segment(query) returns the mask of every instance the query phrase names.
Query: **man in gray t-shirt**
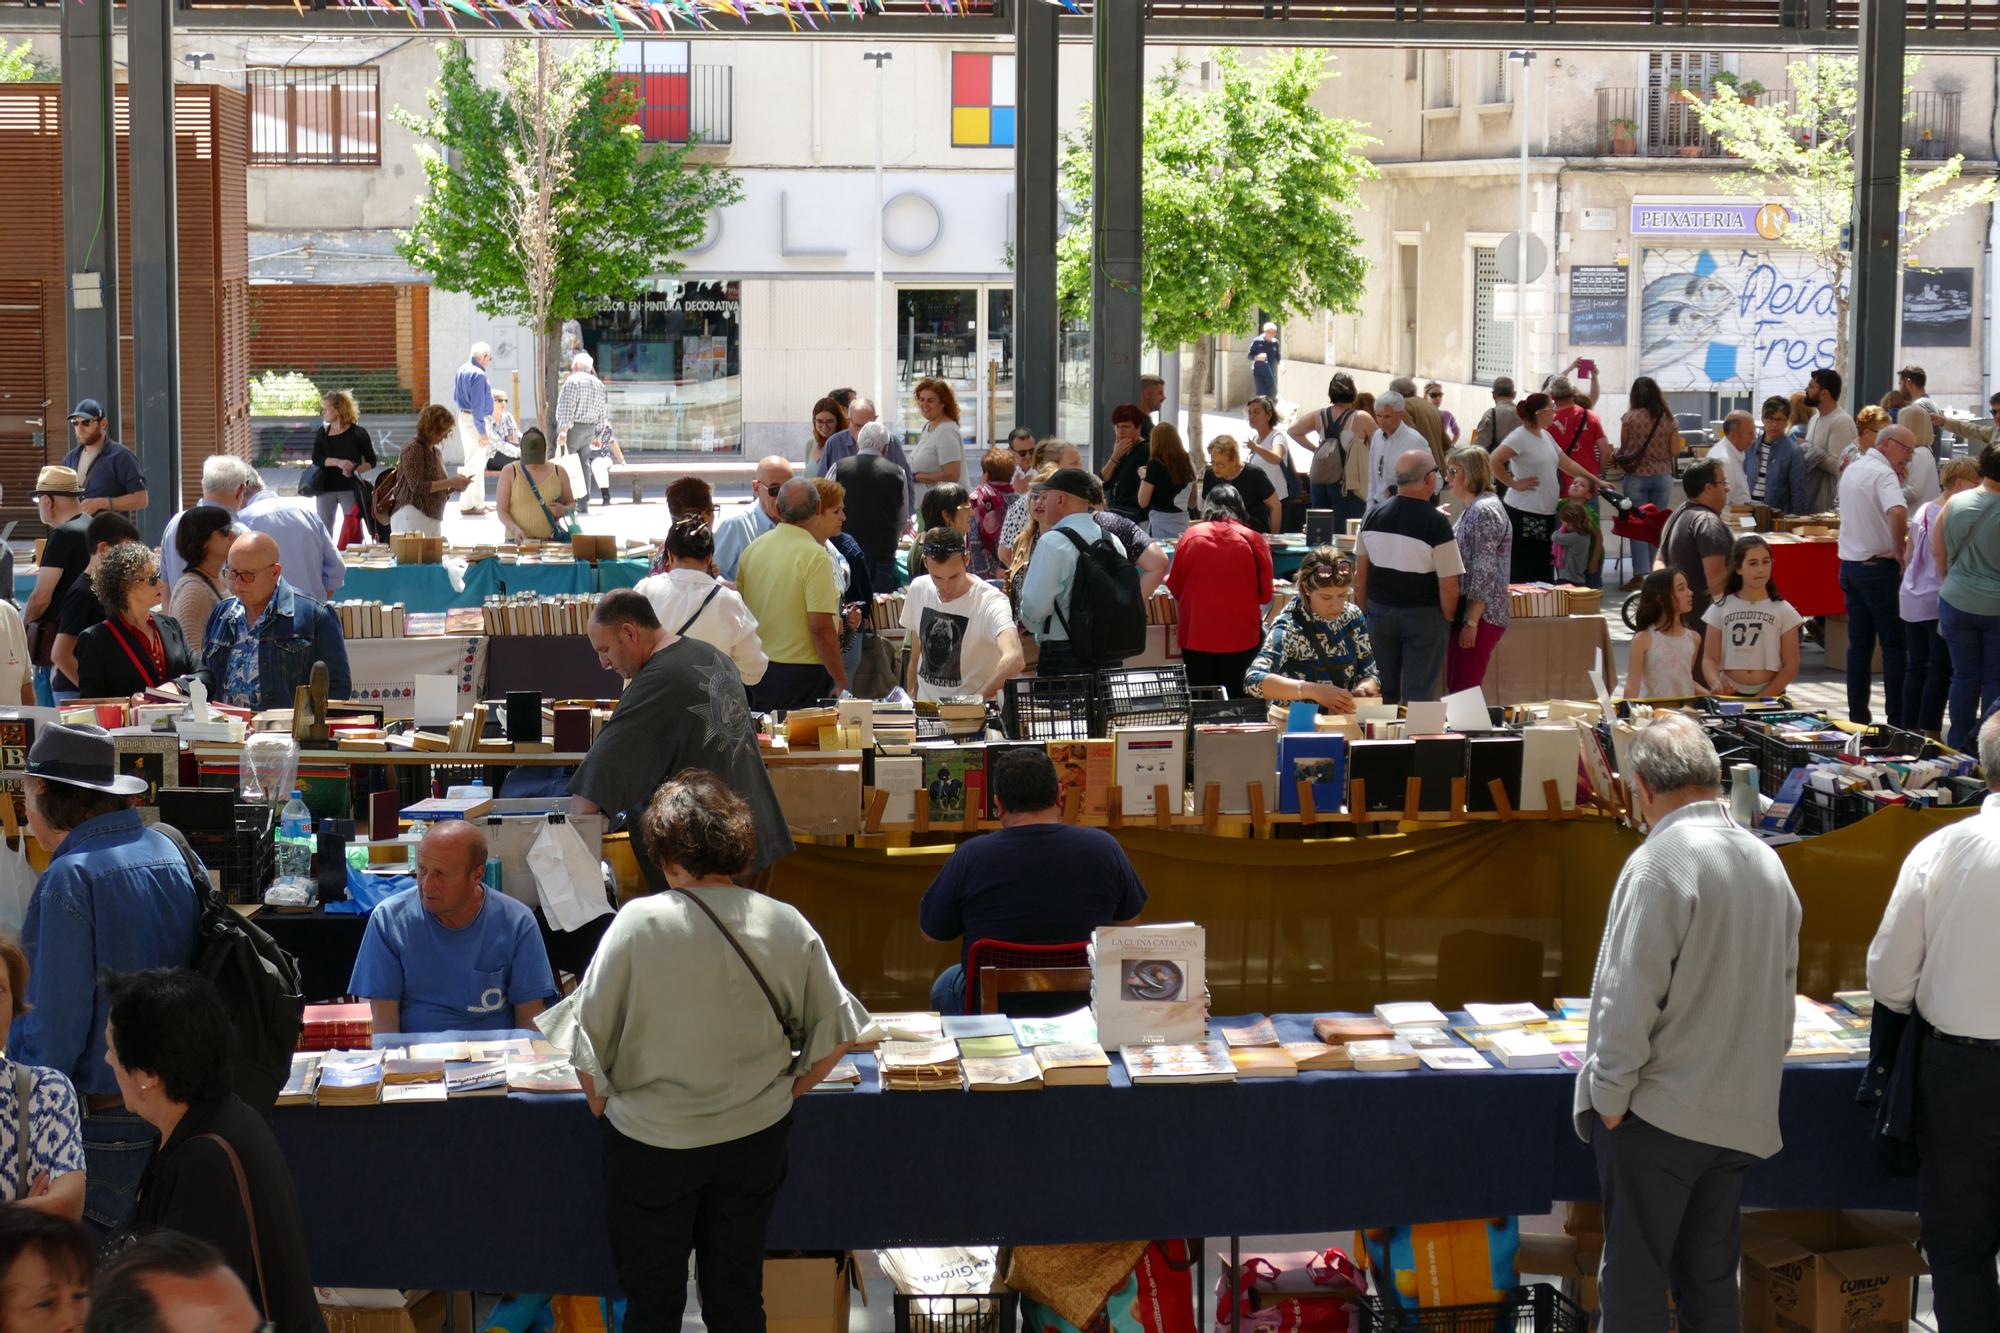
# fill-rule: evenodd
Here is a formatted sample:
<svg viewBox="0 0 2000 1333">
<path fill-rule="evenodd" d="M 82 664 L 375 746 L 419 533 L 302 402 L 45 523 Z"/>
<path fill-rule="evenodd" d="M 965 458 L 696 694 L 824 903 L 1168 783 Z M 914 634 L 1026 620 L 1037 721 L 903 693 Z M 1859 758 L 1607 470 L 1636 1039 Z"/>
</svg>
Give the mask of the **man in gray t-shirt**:
<svg viewBox="0 0 2000 1333">
<path fill-rule="evenodd" d="M 664 781 L 689 768 L 713 771 L 750 805 L 758 841 L 749 888 L 795 846 L 758 749 L 756 727 L 739 673 L 728 655 L 698 639 L 674 637 L 661 626 L 645 596 L 621 589 L 600 599 L 589 625 L 589 637 L 601 660 L 628 682 L 615 711 L 571 779 L 572 812 L 624 815 L 632 825 Z M 664 891 L 666 881 L 644 850 L 634 828 L 636 858 L 650 888 Z"/>
<path fill-rule="evenodd" d="M 1727 501 L 1727 486 L 1718 462 L 1705 460 L 1690 467 L 1681 480 L 1688 501 L 1670 517 L 1664 531 L 1661 560 L 1664 567 L 1676 569 L 1685 576 L 1694 597 L 1693 612 L 1684 622 L 1699 634 L 1702 615 L 1710 604 L 1721 598 L 1735 539 L 1720 514 Z"/>
</svg>

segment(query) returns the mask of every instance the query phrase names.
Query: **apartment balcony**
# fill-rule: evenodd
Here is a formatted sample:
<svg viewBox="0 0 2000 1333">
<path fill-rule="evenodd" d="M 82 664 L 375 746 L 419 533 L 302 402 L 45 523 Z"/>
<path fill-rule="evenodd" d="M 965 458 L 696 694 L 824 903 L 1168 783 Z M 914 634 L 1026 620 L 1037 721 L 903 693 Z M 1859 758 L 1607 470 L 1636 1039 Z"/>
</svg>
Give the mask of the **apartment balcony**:
<svg viewBox="0 0 2000 1333">
<path fill-rule="evenodd" d="M 1600 156 L 1710 159 L 1727 157 L 1717 139 L 1704 131 L 1695 107 L 1689 104 L 1679 84 L 1654 87 L 1614 87 L 1596 89 L 1596 153 Z M 1932 90 L 1908 94 L 1902 144 L 1914 160 L 1944 160 L 1959 152 L 1961 93 Z M 1759 92 L 1755 98 L 1760 107 L 1780 103 L 1789 107 L 1795 95 L 1792 89 Z M 1688 89 L 1696 98 L 1709 96 L 1710 87 Z"/>
<path fill-rule="evenodd" d="M 714 65 L 695 65 L 684 69 L 648 70 L 630 75 L 642 100 L 638 120 L 646 141 L 681 145 L 694 140 L 703 145 L 727 145 L 733 141 L 733 67 Z"/>
</svg>

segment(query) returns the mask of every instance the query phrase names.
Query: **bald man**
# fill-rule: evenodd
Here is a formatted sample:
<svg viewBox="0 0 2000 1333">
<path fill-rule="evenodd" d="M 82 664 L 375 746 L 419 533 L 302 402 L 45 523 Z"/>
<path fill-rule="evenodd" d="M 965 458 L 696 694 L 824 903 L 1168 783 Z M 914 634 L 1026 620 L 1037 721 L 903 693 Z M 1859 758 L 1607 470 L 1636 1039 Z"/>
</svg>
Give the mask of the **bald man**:
<svg viewBox="0 0 2000 1333">
<path fill-rule="evenodd" d="M 721 577 L 734 581 L 743 553 L 752 541 L 773 529 L 779 522 L 777 497 L 781 487 L 795 475 L 792 463 L 783 457 L 773 455 L 760 459 L 755 473 L 751 506 L 731 513 L 716 526 L 714 558 Z"/>
<path fill-rule="evenodd" d="M 1880 641 L 1886 718 L 1890 726 L 1907 727 L 1903 695 L 1906 649 L 1899 591 L 1906 552 L 1909 505 L 1903 491 L 1903 475 L 1908 471 L 1916 445 L 1911 431 L 1891 425 L 1878 432 L 1874 448 L 1860 455 L 1840 474 L 1838 493 L 1841 524 L 1838 538 L 1839 578 L 1847 609 L 1849 641 L 1846 669 L 1849 720 L 1862 725 L 1873 722 L 1870 700 L 1876 644 Z"/>
<path fill-rule="evenodd" d="M 347 698 L 353 685 L 338 617 L 285 581 L 277 544 L 268 534 L 252 531 L 233 542 L 223 573 L 231 596 L 216 606 L 208 622 L 201 654 L 201 674 L 214 701 L 256 710 L 293 706 L 296 686 L 308 683 L 314 662 L 324 660 L 329 670 L 329 698 Z"/>
<path fill-rule="evenodd" d="M 482 878 L 489 850 L 479 826 L 452 819 L 433 824 L 417 850 L 417 887 L 389 897 L 371 913 L 348 990 L 371 1004 L 374 1033 L 435 1033 L 526 1028 L 557 994 L 547 952 L 531 908 L 484 885 Z"/>
<path fill-rule="evenodd" d="M 1452 524 L 1434 503 L 1438 468 L 1429 448 L 1407 448 L 1395 458 L 1395 495 L 1368 513 L 1359 535 L 1352 601 L 1365 613 L 1384 701 L 1406 703 L 1439 698 L 1449 635 L 1456 613 L 1464 567 Z"/>
<path fill-rule="evenodd" d="M 1758 434 L 1758 427 L 1753 417 L 1747 411 L 1737 410 L 1729 413 L 1724 419 L 1721 440 L 1711 449 L 1709 457 L 1720 464 L 1727 491 L 1727 503 L 1732 505 L 1751 504 L 1751 490 L 1747 475 L 1746 460 Z"/>
</svg>

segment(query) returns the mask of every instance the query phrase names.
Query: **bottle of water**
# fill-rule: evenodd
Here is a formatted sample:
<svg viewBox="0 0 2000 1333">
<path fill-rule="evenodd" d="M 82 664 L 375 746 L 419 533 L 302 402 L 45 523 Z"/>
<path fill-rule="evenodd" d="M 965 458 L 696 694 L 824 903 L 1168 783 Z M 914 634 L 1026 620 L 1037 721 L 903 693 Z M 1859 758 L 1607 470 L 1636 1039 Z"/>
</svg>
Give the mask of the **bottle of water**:
<svg viewBox="0 0 2000 1333">
<path fill-rule="evenodd" d="M 302 790 L 295 790 L 282 811 L 278 842 L 279 882 L 310 891 L 312 887 L 312 859 L 315 847 L 312 816 L 304 801 Z"/>
</svg>

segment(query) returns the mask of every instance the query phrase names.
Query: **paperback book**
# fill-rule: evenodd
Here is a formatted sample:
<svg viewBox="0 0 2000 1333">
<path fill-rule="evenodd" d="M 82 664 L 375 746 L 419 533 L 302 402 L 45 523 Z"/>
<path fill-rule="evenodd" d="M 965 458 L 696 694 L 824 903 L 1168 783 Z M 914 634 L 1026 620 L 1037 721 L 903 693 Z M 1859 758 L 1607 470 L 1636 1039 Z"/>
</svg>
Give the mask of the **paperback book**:
<svg viewBox="0 0 2000 1333">
<path fill-rule="evenodd" d="M 1017 1054 L 1001 1058 L 966 1058 L 962 1064 L 967 1086 L 972 1092 L 1041 1090 L 1044 1084 L 1039 1063 L 1034 1057 Z"/>
<path fill-rule="evenodd" d="M 1417 1050 L 1406 1041 L 1392 1037 L 1391 1039 L 1350 1042 L 1347 1046 L 1347 1052 L 1354 1070 L 1361 1072 L 1387 1072 L 1419 1068 L 1421 1062 Z"/>
<path fill-rule="evenodd" d="M 1050 1018 L 1019 1018 L 1012 1020 L 1017 1043 L 1025 1049 L 1049 1045 L 1096 1044 L 1097 1028 L 1090 1009 L 1084 1008 L 1068 1014 Z"/>
<path fill-rule="evenodd" d="M 1352 1063 L 1344 1045 L 1333 1045 L 1318 1041 L 1285 1042 L 1283 1048 L 1298 1070 L 1305 1072 L 1352 1069 Z"/>
<path fill-rule="evenodd" d="M 1205 928 L 1189 922 L 1148 926 L 1100 927 L 1094 931 L 1090 951 L 1093 1009 L 1100 1044 L 1106 1047 L 1201 1041 L 1207 1036 L 1208 1003 L 1205 970 Z"/>
<path fill-rule="evenodd" d="M 1065 1043 L 1035 1046 L 1031 1055 L 1041 1070 L 1044 1083 L 1049 1086 L 1099 1086 L 1109 1084 L 1109 1059 L 1103 1049 L 1093 1043 Z"/>
<path fill-rule="evenodd" d="M 1156 1043 L 1128 1045 L 1121 1048 L 1121 1059 L 1133 1086 L 1234 1082 L 1237 1075 L 1227 1047 L 1223 1042 L 1196 1041 L 1183 1043 Z"/>
<path fill-rule="evenodd" d="M 1479 1051 L 1462 1047 L 1443 1049 L 1428 1049 L 1417 1052 L 1425 1068 L 1436 1071 L 1490 1071 L 1493 1067 Z"/>
<path fill-rule="evenodd" d="M 1229 1056 L 1239 1081 L 1274 1078 L 1295 1078 L 1299 1071 L 1298 1066 L 1282 1046 L 1229 1046 Z"/>
</svg>

